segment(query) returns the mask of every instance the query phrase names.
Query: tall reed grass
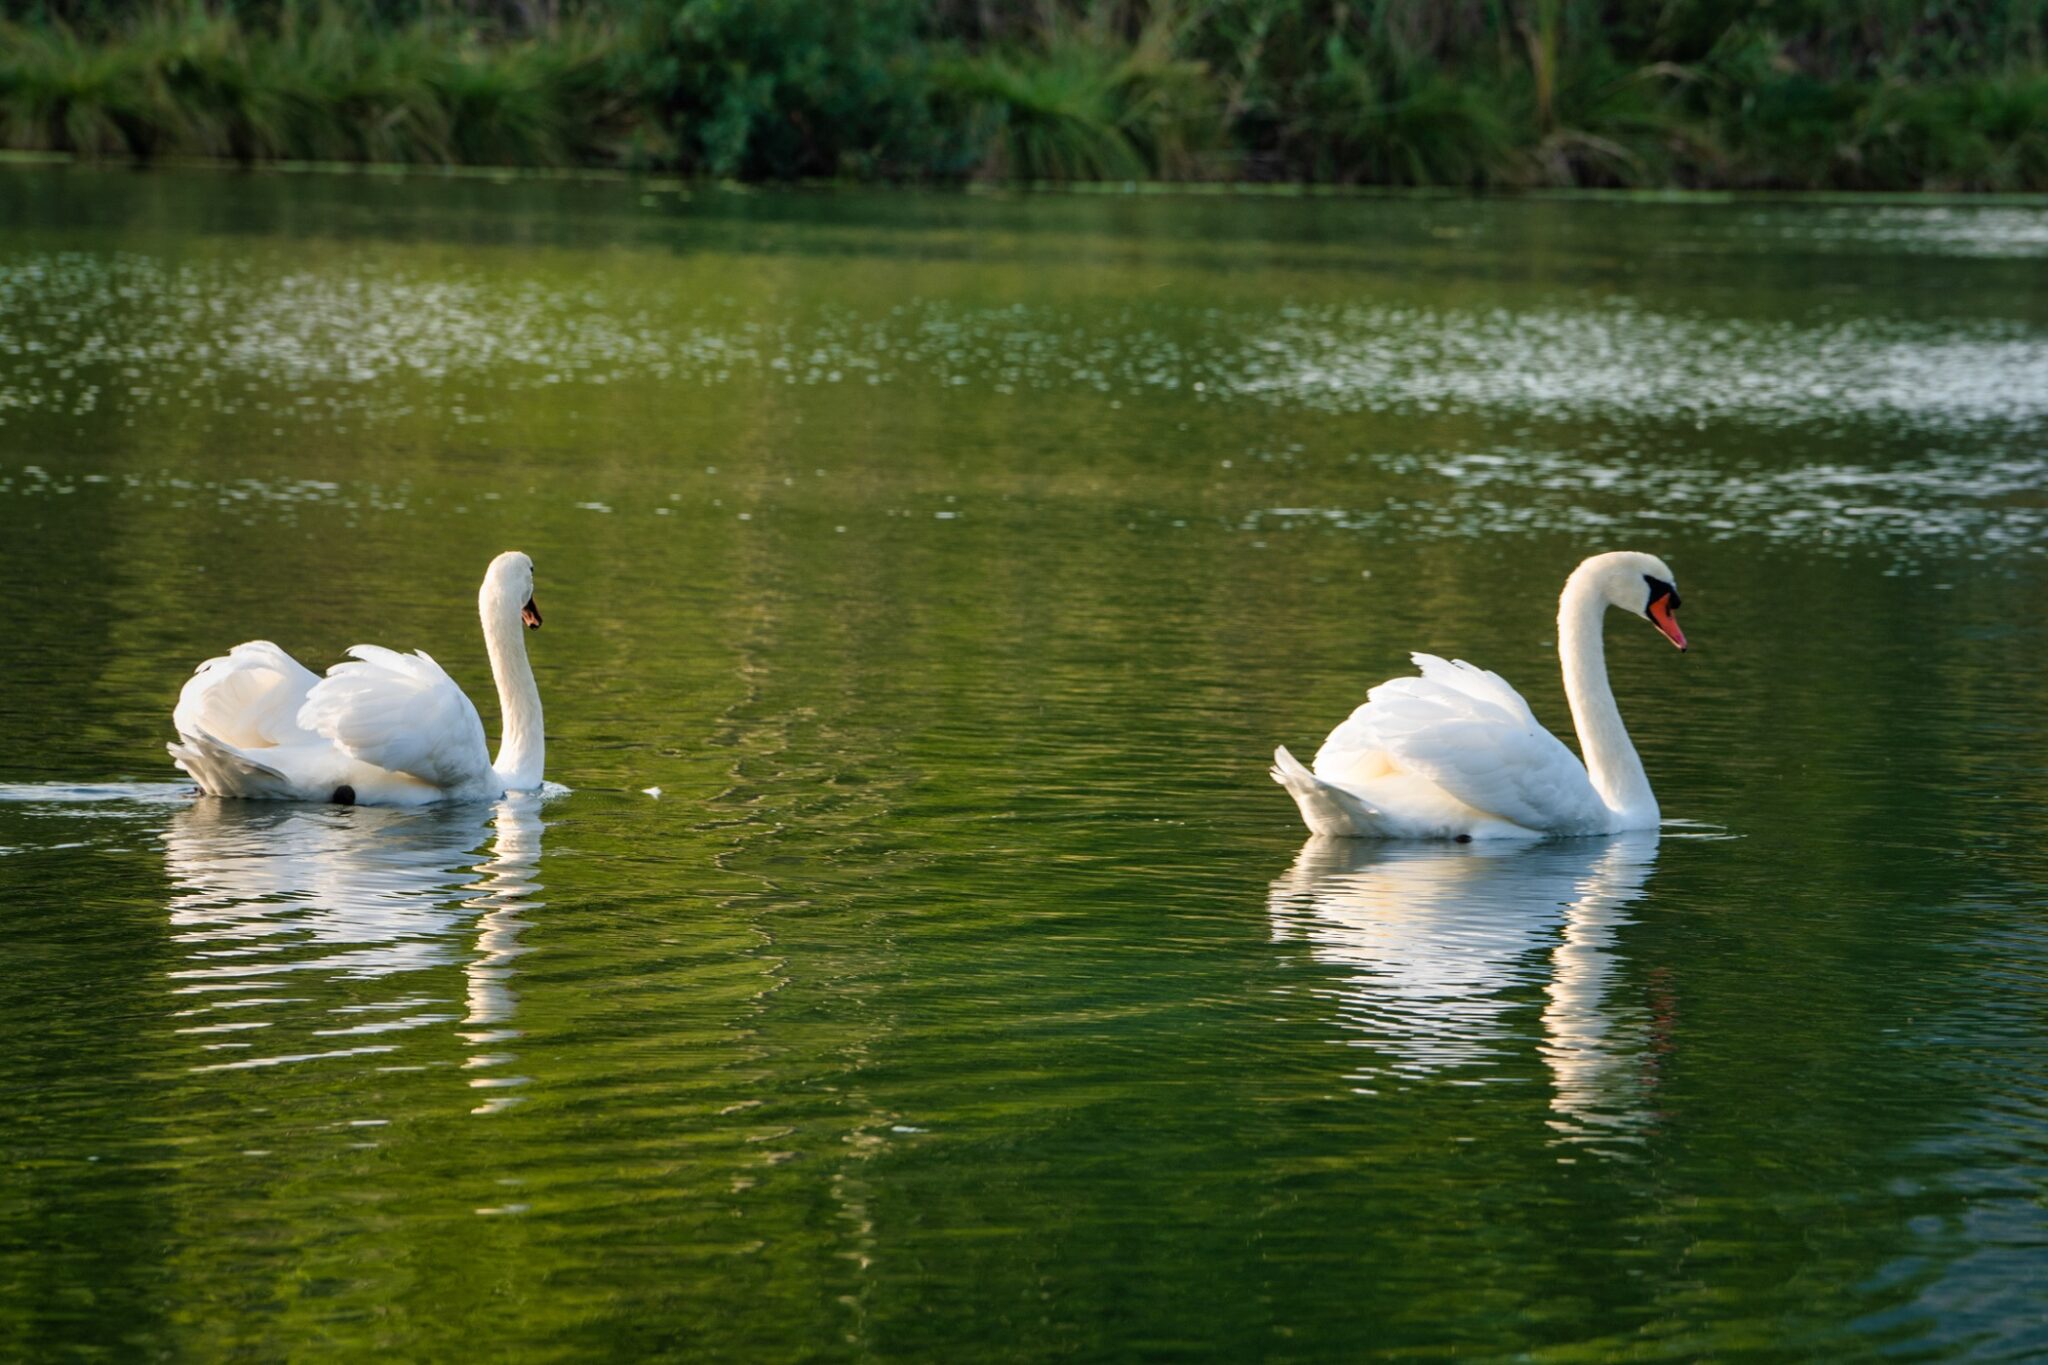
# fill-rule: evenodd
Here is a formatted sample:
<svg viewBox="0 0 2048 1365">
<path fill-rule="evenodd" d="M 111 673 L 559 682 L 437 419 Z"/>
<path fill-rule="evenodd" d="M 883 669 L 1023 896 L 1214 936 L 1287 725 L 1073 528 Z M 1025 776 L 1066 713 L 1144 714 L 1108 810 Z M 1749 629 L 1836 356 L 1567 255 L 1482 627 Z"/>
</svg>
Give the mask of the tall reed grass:
<svg viewBox="0 0 2048 1365">
<path fill-rule="evenodd" d="M 489 165 L 608 165 L 756 179 L 823 177 L 908 180 L 1247 179 L 1469 187 L 1571 185 L 2048 190 L 2048 0 L 1606 0 L 608 0 L 0 0 L 0 145 L 101 157 L 187 156 Z"/>
</svg>

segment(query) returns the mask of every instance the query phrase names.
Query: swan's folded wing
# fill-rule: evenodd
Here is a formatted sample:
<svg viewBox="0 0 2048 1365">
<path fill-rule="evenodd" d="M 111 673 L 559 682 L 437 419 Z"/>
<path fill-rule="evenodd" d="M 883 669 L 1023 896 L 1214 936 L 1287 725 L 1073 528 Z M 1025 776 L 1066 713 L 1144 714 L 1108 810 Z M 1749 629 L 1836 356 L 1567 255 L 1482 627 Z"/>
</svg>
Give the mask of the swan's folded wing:
<svg viewBox="0 0 2048 1365">
<path fill-rule="evenodd" d="M 1402 767 L 1424 777 L 1467 805 L 1531 830 L 1554 830 L 1599 822 L 1602 809 L 1581 760 L 1537 722 L 1521 695 L 1498 676 L 1464 663 L 1449 663 L 1431 656 L 1416 656 L 1424 676 L 1385 683 L 1370 695 L 1384 712 L 1379 728 L 1384 743 Z"/>
<path fill-rule="evenodd" d="M 1580 760 L 1535 719 L 1525 700 L 1499 676 L 1466 664 L 1418 654 L 1422 676 L 1396 679 L 1371 690 L 1368 701 L 1330 740 L 1344 736 L 1344 752 L 1376 750 L 1401 769 L 1426 779 L 1454 798 L 1483 813 L 1532 830 L 1559 830 L 1599 824 L 1604 811 Z"/>
<path fill-rule="evenodd" d="M 424 652 L 405 654 L 374 646 L 358 645 L 347 651 L 355 661 L 336 665 L 312 689 L 298 715 L 298 724 L 330 739 L 351 757 L 447 789 L 489 780 L 491 768 L 483 725 L 472 703 L 440 666 Z"/>
<path fill-rule="evenodd" d="M 1531 729 L 1542 730 L 1527 702 L 1513 686 L 1497 674 L 1462 660 L 1447 660 L 1431 654 L 1415 652 L 1410 657 L 1424 679 L 1472 698 L 1476 702 L 1494 706 Z"/>
<path fill-rule="evenodd" d="M 204 736 L 240 749 L 260 749 L 289 743 L 308 737 L 297 721 L 298 713 L 319 678 L 272 642 L 260 640 L 237 645 L 226 655 L 204 661 L 182 688 L 172 721 L 180 735 Z"/>
</svg>

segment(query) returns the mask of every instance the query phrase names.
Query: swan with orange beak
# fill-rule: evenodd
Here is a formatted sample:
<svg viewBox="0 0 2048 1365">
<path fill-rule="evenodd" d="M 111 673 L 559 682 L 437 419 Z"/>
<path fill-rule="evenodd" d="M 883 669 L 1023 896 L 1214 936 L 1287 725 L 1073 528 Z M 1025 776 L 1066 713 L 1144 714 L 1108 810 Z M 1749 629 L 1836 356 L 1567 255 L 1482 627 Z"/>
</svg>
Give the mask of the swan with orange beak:
<svg viewBox="0 0 2048 1365">
<path fill-rule="evenodd" d="M 1604 659 L 1603 618 L 1611 607 L 1646 618 L 1681 652 L 1689 643 L 1675 616 L 1681 601 L 1672 572 L 1661 559 L 1641 552 L 1612 552 L 1588 557 L 1570 575 L 1559 600 L 1557 645 L 1566 695 L 1583 759 L 1537 722 L 1526 700 L 1500 676 L 1469 664 L 1420 653 L 1411 656 L 1421 675 L 1397 678 L 1370 689 L 1367 701 L 1329 735 L 1309 768 L 1278 748 L 1271 776 L 1292 795 L 1313 834 L 1389 838 L 1480 838 L 1602 834 L 1658 828 L 1660 810 L 1614 700 Z"/>
</svg>

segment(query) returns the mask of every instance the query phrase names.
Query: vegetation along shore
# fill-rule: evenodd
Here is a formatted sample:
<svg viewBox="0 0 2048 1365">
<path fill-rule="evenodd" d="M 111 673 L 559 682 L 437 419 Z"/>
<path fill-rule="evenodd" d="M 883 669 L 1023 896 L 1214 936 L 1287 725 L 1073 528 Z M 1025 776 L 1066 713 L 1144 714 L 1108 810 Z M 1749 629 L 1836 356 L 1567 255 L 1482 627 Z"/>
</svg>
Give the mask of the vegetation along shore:
<svg viewBox="0 0 2048 1365">
<path fill-rule="evenodd" d="M 202 157 L 510 166 L 604 166 L 738 179 L 1283 181 L 1485 188 L 1571 186 L 1983 191 L 2048 191 L 2048 0 L 1607 0 L 1039 0 L 622 0 L 347 0 L 151 5 L 0 0 L 0 146 L 112 158 Z"/>
</svg>

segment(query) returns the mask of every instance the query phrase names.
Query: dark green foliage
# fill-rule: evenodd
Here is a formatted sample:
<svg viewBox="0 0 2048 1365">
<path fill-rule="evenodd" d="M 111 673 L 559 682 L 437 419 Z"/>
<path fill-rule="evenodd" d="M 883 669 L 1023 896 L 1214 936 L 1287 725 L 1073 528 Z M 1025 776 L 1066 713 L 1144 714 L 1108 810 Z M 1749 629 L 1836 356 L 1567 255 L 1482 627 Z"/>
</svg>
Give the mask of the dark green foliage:
<svg viewBox="0 0 2048 1365">
<path fill-rule="evenodd" d="M 253 28 L 195 7 L 180 14 L 153 13 L 96 42 L 61 24 L 0 26 L 0 140 L 13 147 L 46 147 L 97 155 L 201 155 L 257 160 L 285 157 L 394 162 L 548 165 L 617 157 L 646 119 L 638 99 L 611 79 L 609 40 L 579 24 L 539 37 L 485 44 L 461 30 L 421 21 L 396 29 L 370 30 L 351 23 L 339 10 L 293 15 L 273 29 Z"/>
<path fill-rule="evenodd" d="M 1206 157 L 1222 144 L 1224 108 L 1203 63 L 1178 55 L 1178 36 L 1170 14 L 1157 14 L 1143 29 L 1128 37 L 1100 10 L 1080 22 L 1057 21 L 1029 47 L 955 58 L 932 69 L 938 92 L 959 102 L 968 127 L 981 130 L 989 153 L 983 169 L 999 177 L 1032 180 L 1129 179 L 1158 174 L 1181 179 L 1200 173 Z"/>
<path fill-rule="evenodd" d="M 135 6 L 97 0 L 0 1 L 0 144 L 139 158 L 173 155 L 509 165 L 601 164 L 737 178 L 1027 179 L 1256 178 L 1413 185 L 1718 185 L 1832 188 L 2048 189 L 2048 0 L 1773 0 L 1065 0 L 1010 6 L 975 0 L 225 0 Z"/>
<path fill-rule="evenodd" d="M 677 133 L 683 168 L 720 177 L 787 178 L 845 175 L 894 177 L 963 173 L 974 159 L 932 120 L 926 53 L 917 41 L 920 7 L 905 0 L 681 0 L 619 7 L 622 40 L 642 75 L 658 120 Z"/>
<path fill-rule="evenodd" d="M 1306 85 L 1303 112 L 1291 132 L 1289 151 L 1318 179 L 1401 185 L 1486 185 L 1508 178 L 1517 152 L 1510 120 L 1497 97 L 1430 64 L 1386 54 L 1377 61 L 1357 54 L 1333 38 L 1323 71 Z"/>
</svg>

